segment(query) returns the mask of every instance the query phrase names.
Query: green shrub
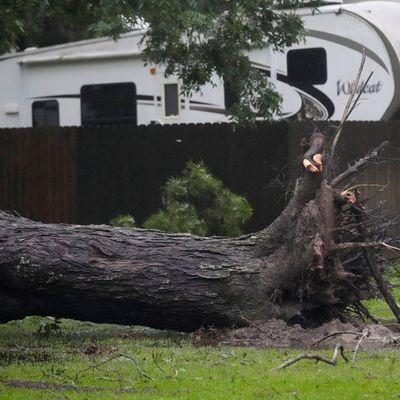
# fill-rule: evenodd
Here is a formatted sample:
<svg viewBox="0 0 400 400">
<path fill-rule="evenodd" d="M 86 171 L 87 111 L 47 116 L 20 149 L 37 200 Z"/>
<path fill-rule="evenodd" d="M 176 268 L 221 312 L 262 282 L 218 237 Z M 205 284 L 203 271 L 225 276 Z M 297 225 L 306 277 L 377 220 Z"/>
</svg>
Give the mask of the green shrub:
<svg viewBox="0 0 400 400">
<path fill-rule="evenodd" d="M 110 221 L 110 224 L 115 227 L 134 227 L 135 225 L 135 221 L 133 217 L 129 214 L 124 214 L 126 215 L 119 215 L 114 218 Z"/>
<path fill-rule="evenodd" d="M 52 335 L 55 334 L 59 334 L 61 331 L 61 326 L 60 326 L 62 322 L 60 318 L 56 317 L 45 317 L 41 319 L 40 324 L 38 328 L 37 333 L 42 336 L 48 338 Z"/>
<path fill-rule="evenodd" d="M 187 232 L 198 235 L 238 236 L 243 233 L 242 228 L 252 214 L 252 208 L 245 198 L 235 194 L 225 187 L 222 181 L 214 177 L 202 163 L 195 163 L 189 160 L 181 176 L 169 179 L 162 189 L 164 208 L 149 217 L 144 224 L 145 229 L 159 229 L 171 232 Z"/>
</svg>

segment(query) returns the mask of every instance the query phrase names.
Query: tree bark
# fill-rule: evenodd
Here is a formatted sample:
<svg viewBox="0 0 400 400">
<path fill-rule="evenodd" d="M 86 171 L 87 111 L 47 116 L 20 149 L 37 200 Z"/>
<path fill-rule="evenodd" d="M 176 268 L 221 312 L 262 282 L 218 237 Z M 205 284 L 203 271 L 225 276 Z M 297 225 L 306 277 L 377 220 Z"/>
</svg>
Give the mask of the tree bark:
<svg viewBox="0 0 400 400">
<path fill-rule="evenodd" d="M 248 320 L 276 318 L 287 318 L 292 311 L 293 305 L 271 301 L 274 292 L 290 289 L 293 284 L 293 274 L 301 272 L 313 251 L 312 243 L 300 252 L 294 248 L 291 260 L 286 260 L 289 249 L 280 249 L 268 257 L 257 257 L 257 235 L 241 239 L 203 238 L 187 234 L 169 234 L 158 231 L 135 229 L 113 228 L 106 226 L 76 226 L 44 224 L 17 217 L 0 211 L 0 322 L 21 318 L 27 315 L 52 315 L 91 321 L 141 325 L 190 331 L 204 325 L 225 326 L 246 325 Z M 309 217 L 316 218 L 311 207 Z"/>
<path fill-rule="evenodd" d="M 31 315 L 52 315 L 91 321 L 142 325 L 191 331 L 203 325 L 226 326 L 245 326 L 250 319 L 289 318 L 311 304 L 300 304 L 286 295 L 287 301 L 282 299 L 283 292 L 291 290 L 296 277 L 309 266 L 315 252 L 315 242 L 321 222 L 318 210 L 313 202 L 308 207 L 302 208 L 299 214 L 286 212 L 275 224 L 276 231 L 293 232 L 271 252 L 260 257 L 260 244 L 265 232 L 241 239 L 203 238 L 187 234 L 171 234 L 150 230 L 113 228 L 106 226 L 74 226 L 38 223 L 0 211 L 0 322 Z M 292 203 L 288 209 L 296 208 Z M 307 227 L 302 223 L 307 219 Z"/>
<path fill-rule="evenodd" d="M 112 228 L 107 226 L 73 226 L 36 223 L 1 212 L 0 217 L 1 262 L 0 267 L 0 321 L 6 321 L 32 314 L 61 316 L 90 321 L 145 325 L 160 328 L 192 330 L 204 324 L 230 325 L 241 322 L 241 315 L 252 318 L 265 313 L 272 315 L 274 311 L 266 305 L 261 283 L 260 260 L 252 256 L 253 240 L 230 240 L 215 238 L 205 238 L 182 234 L 167 234 L 162 232 L 137 229 Z"/>
<path fill-rule="evenodd" d="M 101 322 L 144 325 L 157 328 L 192 331 L 202 326 L 247 326 L 249 321 L 276 318 L 299 322 L 307 320 L 328 319 L 341 313 L 347 306 L 364 298 L 368 294 L 369 276 L 359 272 L 363 267 L 350 260 L 354 257 L 354 250 L 345 253 L 345 259 L 334 251 L 336 241 L 343 239 L 335 228 L 353 222 L 348 214 L 346 198 L 333 189 L 323 174 L 304 171 L 297 182 L 292 199 L 279 217 L 263 231 L 237 239 L 206 238 L 185 234 L 170 234 L 152 230 L 117 228 L 106 226 L 77 226 L 34 222 L 7 212 L 0 212 L 0 322 L 32 315 L 49 315 Z M 322 150 L 321 133 L 311 137 L 306 155 L 312 163 Z"/>
</svg>

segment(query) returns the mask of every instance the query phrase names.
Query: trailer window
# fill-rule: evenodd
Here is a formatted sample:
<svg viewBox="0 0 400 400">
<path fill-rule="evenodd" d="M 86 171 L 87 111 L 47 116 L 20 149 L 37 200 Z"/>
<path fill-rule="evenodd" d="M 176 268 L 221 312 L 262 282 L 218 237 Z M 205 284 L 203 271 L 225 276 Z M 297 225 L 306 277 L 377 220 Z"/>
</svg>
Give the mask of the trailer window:
<svg viewBox="0 0 400 400">
<path fill-rule="evenodd" d="M 169 82 L 168 84 L 164 84 L 165 114 L 166 117 L 171 116 L 175 116 L 179 115 L 179 101 L 178 84 L 174 83 L 170 84 Z"/>
<path fill-rule="evenodd" d="M 59 126 L 59 105 L 57 100 L 47 100 L 45 101 L 36 101 L 32 103 L 32 127 L 55 127 Z"/>
<path fill-rule="evenodd" d="M 306 49 L 289 50 L 287 56 L 287 67 L 289 83 L 292 84 L 324 84 L 327 80 L 327 58 L 325 48 L 310 48 Z"/>
<path fill-rule="evenodd" d="M 235 91 L 234 85 L 229 81 L 225 81 L 224 84 L 224 91 L 225 109 L 229 109 L 234 105 L 238 103 L 240 99 L 239 98 L 237 91 Z"/>
<path fill-rule="evenodd" d="M 134 83 L 129 82 L 123 83 L 85 85 L 81 87 L 81 122 L 82 126 L 96 126 L 137 124 L 136 97 L 136 87 Z"/>
</svg>

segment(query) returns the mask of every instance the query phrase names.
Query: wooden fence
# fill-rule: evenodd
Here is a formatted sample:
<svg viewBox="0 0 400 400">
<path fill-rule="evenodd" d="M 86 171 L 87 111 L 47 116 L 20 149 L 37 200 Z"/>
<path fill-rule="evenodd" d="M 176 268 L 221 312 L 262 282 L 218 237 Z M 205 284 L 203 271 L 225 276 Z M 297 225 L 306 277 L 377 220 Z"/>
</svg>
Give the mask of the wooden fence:
<svg viewBox="0 0 400 400">
<path fill-rule="evenodd" d="M 254 128 L 237 128 L 228 124 L 183 125 L 97 128 L 5 129 L 0 130 L 0 209 L 14 210 L 29 218 L 46 222 L 89 223 L 108 223 L 116 214 L 131 213 L 140 225 L 151 213 L 161 206 L 161 186 L 169 177 L 179 175 L 187 160 L 203 160 L 213 173 L 235 192 L 246 196 L 255 210 L 254 215 L 247 227 L 248 232 L 260 229 L 277 216 L 285 205 L 288 198 L 290 185 L 298 172 L 299 142 L 304 133 L 315 128 L 308 124 L 281 122 L 272 124 L 263 123 Z M 374 196 L 380 185 L 387 185 L 386 191 L 374 197 L 374 203 L 385 201 L 388 213 L 397 213 L 400 199 L 400 179 L 397 148 L 400 148 L 400 121 L 387 122 L 352 122 L 347 124 L 337 150 L 340 160 L 340 168 L 385 140 L 389 140 L 393 149 L 389 154 L 393 161 L 375 167 L 361 177 L 361 190 L 368 196 Z M 325 123 L 319 126 L 324 129 L 329 125 Z"/>
<path fill-rule="evenodd" d="M 79 222 L 78 198 L 76 189 L 78 176 L 76 158 L 77 144 L 76 146 L 77 135 L 75 129 L 50 129 L 46 130 L 30 129 L 13 130 L 0 130 L 0 208 L 2 209 L 18 211 L 21 215 L 38 220 L 49 222 Z"/>
</svg>

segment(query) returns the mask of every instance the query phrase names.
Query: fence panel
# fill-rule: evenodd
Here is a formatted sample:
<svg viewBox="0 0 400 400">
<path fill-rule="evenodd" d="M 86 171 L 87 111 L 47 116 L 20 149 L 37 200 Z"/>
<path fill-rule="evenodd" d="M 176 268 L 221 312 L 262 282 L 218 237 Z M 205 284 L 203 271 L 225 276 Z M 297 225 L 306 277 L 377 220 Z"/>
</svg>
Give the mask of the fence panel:
<svg viewBox="0 0 400 400">
<path fill-rule="evenodd" d="M 262 228 L 280 213 L 290 195 L 290 187 L 299 171 L 300 139 L 306 132 L 314 129 L 310 123 L 279 122 L 271 124 L 262 122 L 255 128 L 240 128 L 225 124 L 89 128 L 9 129 L 0 130 L 0 209 L 12 209 L 29 218 L 49 222 L 82 223 L 108 223 L 117 213 L 132 213 L 139 225 L 153 212 L 161 206 L 161 187 L 170 177 L 179 175 L 188 160 L 198 161 L 203 160 L 210 170 L 235 192 L 245 196 L 256 210 L 247 227 L 247 231 L 255 231 Z M 361 156 L 384 140 L 390 140 L 392 147 L 400 148 L 400 122 L 347 122 L 337 149 L 339 160 L 339 170 L 345 168 L 348 162 Z M 376 166 L 360 177 L 359 188 L 365 196 L 373 198 L 371 205 L 376 205 L 384 201 L 388 212 L 392 214 L 397 213 L 400 196 L 400 177 L 397 161 Z M 387 184 L 386 192 L 375 194 L 380 187 Z M 398 158 L 398 151 L 391 151 L 391 158 Z M 321 130 L 332 123 L 320 123 Z"/>
<path fill-rule="evenodd" d="M 47 222 L 78 222 L 77 195 L 76 150 L 76 128 L 67 129 L 13 129 L 0 131 L 0 209 L 14 210 L 31 219 Z"/>
</svg>

